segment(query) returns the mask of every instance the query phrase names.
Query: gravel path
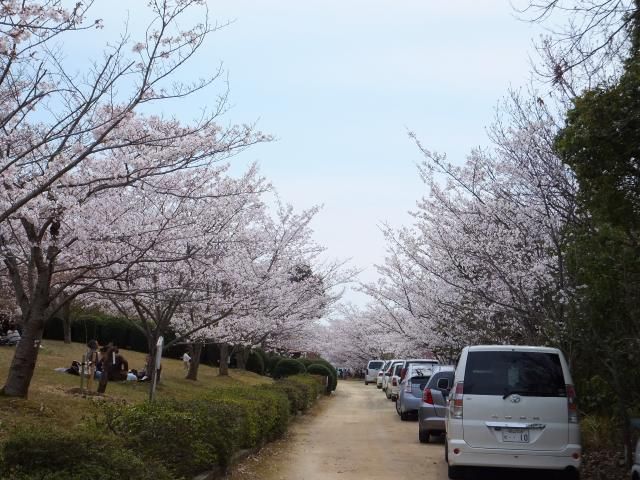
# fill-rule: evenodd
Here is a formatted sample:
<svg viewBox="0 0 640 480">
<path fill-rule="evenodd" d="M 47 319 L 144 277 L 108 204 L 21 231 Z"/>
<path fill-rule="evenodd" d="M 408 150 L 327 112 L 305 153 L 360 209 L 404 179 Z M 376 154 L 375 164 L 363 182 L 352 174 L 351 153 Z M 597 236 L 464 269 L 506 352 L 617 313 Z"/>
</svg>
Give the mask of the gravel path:
<svg viewBox="0 0 640 480">
<path fill-rule="evenodd" d="M 350 381 L 341 381 L 331 398 L 322 399 L 312 412 L 294 422 L 285 438 L 266 447 L 256 456 L 250 458 L 234 469 L 230 478 L 246 480 L 359 480 L 398 479 L 447 480 L 442 441 L 434 444 L 420 444 L 418 440 L 418 427 L 416 421 L 402 422 L 396 413 L 393 403 L 386 399 L 385 395 L 373 385 L 365 386 L 362 382 Z"/>
</svg>

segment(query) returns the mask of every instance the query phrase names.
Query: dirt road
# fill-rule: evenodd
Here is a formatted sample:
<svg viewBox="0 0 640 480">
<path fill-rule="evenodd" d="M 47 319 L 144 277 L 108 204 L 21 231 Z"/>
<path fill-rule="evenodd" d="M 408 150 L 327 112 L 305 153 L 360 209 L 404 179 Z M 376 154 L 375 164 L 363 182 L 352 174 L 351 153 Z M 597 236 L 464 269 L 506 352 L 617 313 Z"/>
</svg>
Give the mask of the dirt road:
<svg viewBox="0 0 640 480">
<path fill-rule="evenodd" d="M 231 478 L 246 480 L 363 480 L 394 479 L 447 480 L 446 468 L 443 458 L 443 443 L 429 444 L 420 444 L 418 440 L 418 427 L 416 421 L 402 422 L 396 413 L 393 404 L 374 386 L 352 381 L 341 381 L 331 398 L 323 399 L 313 412 L 302 417 L 293 423 L 286 438 L 266 447 L 257 456 L 250 458 L 232 472 Z"/>
</svg>

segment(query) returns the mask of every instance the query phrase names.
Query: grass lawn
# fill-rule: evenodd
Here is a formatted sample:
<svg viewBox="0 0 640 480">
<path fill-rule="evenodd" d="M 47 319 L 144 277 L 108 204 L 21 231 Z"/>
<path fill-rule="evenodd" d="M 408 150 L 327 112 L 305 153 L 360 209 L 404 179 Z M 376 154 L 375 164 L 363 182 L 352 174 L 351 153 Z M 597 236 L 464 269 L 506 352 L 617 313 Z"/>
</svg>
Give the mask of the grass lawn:
<svg viewBox="0 0 640 480">
<path fill-rule="evenodd" d="M 81 422 L 84 417 L 92 414 L 95 408 L 93 401 L 67 392 L 80 386 L 80 377 L 53 371 L 57 367 L 68 367 L 74 359 L 80 362 L 82 355 L 86 350 L 86 345 L 78 343 L 66 344 L 60 341 L 44 340 L 39 353 L 37 364 L 27 400 L 4 397 L 0 396 L 0 442 L 4 439 L 9 431 L 18 423 L 49 424 L 53 423 L 63 426 L 72 426 Z M 229 377 L 219 377 L 217 368 L 201 364 L 198 375 L 199 379 L 196 383 L 185 379 L 185 374 L 181 360 L 164 358 L 161 381 L 156 392 L 156 398 L 190 399 L 217 388 L 234 385 L 252 385 L 271 383 L 272 379 L 249 372 L 231 369 Z M 106 393 L 107 397 L 132 403 L 145 401 L 148 397 L 149 383 L 123 382 L 109 382 Z M 12 359 L 15 347 L 1 346 L 0 351 L 0 382 L 5 382 Z M 142 369 L 147 354 L 120 349 L 120 353 L 127 359 L 130 368 Z M 97 381 L 94 381 L 93 389 L 97 389 Z"/>
</svg>

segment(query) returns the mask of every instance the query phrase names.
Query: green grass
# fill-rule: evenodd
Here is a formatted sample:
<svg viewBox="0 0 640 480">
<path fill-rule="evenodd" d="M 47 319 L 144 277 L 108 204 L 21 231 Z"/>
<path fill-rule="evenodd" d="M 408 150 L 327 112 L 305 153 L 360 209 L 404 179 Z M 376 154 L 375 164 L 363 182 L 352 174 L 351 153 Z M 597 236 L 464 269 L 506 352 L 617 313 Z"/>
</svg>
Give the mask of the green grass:
<svg viewBox="0 0 640 480">
<path fill-rule="evenodd" d="M 84 417 L 91 414 L 93 401 L 68 392 L 80 386 L 80 377 L 53 371 L 57 367 L 68 367 L 74 359 L 80 361 L 82 355 L 86 350 L 86 345 L 77 343 L 65 344 L 59 341 L 45 340 L 40 351 L 36 368 L 27 399 L 19 399 L 0 396 L 0 441 L 4 440 L 17 423 L 37 425 L 45 423 L 69 428 L 80 423 Z M 188 400 L 201 397 L 212 391 L 226 386 L 253 385 L 272 383 L 271 379 L 247 371 L 231 370 L 229 377 L 219 377 L 217 368 L 200 365 L 197 382 L 186 380 L 182 360 L 163 358 L 162 380 L 157 390 L 157 398 Z M 148 398 L 149 384 L 132 382 L 109 382 L 106 394 L 111 399 L 133 403 L 143 402 Z M 3 346 L 0 350 L 0 380 L 4 385 L 15 348 Z M 142 369 L 147 354 L 120 349 L 121 354 L 127 359 L 130 368 Z M 94 380 L 94 390 L 98 385 Z"/>
</svg>

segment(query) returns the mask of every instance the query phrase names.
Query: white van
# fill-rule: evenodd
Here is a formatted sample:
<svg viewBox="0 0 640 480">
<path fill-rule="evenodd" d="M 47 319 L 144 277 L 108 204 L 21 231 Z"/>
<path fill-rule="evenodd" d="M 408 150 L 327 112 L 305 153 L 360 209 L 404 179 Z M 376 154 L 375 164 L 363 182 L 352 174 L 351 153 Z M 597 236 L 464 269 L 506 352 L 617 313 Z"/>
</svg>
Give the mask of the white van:
<svg viewBox="0 0 640 480">
<path fill-rule="evenodd" d="M 384 360 L 370 360 L 367 365 L 365 373 L 365 385 L 367 385 L 371 382 L 376 382 L 377 380 L 378 371 L 382 368 L 385 362 Z"/>
<path fill-rule="evenodd" d="M 575 391 L 566 361 L 561 351 L 555 348 L 522 346 L 494 346 L 465 346 L 457 366 L 447 414 L 445 456 L 449 469 L 449 477 L 453 479 L 463 478 L 468 467 L 497 467 L 560 470 L 567 479 L 577 479 L 581 458 L 581 449 Z"/>
</svg>

